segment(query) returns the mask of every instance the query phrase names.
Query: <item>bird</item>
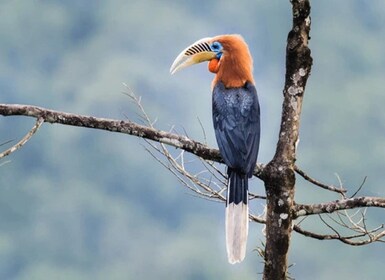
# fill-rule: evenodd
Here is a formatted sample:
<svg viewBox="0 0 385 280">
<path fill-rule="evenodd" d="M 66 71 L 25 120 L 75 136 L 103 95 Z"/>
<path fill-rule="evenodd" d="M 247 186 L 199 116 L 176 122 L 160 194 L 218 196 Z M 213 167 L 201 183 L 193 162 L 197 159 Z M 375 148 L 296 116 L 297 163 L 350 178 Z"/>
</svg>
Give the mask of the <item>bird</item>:
<svg viewBox="0 0 385 280">
<path fill-rule="evenodd" d="M 226 250 L 229 264 L 239 263 L 245 259 L 249 222 L 248 193 L 248 180 L 252 177 L 258 157 L 260 137 L 260 106 L 253 76 L 253 60 L 247 44 L 240 34 L 227 34 L 217 36 L 200 39 L 186 48 L 177 56 L 170 69 L 171 74 L 189 66 L 203 62 L 208 62 L 208 70 L 215 74 L 211 87 L 212 91 L 212 113 L 214 130 L 219 150 L 224 162 L 227 166 L 227 190 L 225 224 L 226 232 Z"/>
</svg>

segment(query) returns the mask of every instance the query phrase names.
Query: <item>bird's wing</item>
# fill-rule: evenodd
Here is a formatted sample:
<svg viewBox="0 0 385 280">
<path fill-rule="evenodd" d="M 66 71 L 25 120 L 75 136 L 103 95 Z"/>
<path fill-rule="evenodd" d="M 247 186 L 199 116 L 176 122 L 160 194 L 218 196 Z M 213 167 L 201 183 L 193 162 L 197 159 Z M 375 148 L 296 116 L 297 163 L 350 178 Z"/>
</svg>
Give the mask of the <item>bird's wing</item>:
<svg viewBox="0 0 385 280">
<path fill-rule="evenodd" d="M 230 167 L 238 170 L 251 176 L 253 170 L 256 162 L 259 148 L 260 132 L 260 112 L 257 94 L 255 87 L 251 83 L 247 83 L 244 87 L 226 89 L 220 81 L 213 89 L 213 120 L 216 137 L 220 152 L 226 164 Z"/>
</svg>

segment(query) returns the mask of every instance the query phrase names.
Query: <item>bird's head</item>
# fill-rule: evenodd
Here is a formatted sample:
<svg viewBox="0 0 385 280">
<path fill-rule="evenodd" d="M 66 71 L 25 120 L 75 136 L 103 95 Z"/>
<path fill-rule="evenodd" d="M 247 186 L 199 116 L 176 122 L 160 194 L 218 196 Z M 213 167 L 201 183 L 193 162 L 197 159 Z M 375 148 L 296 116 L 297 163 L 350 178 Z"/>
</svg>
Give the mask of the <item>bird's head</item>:
<svg viewBox="0 0 385 280">
<path fill-rule="evenodd" d="M 209 71 L 216 74 L 213 84 L 215 84 L 220 81 L 227 87 L 241 87 L 247 82 L 255 83 L 254 82 L 252 75 L 253 64 L 249 49 L 243 38 L 239 35 L 222 35 L 209 38 L 204 38 L 197 41 L 182 51 L 175 60 L 170 69 L 171 74 L 172 74 L 188 66 L 206 61 L 209 62 L 208 67 Z"/>
</svg>

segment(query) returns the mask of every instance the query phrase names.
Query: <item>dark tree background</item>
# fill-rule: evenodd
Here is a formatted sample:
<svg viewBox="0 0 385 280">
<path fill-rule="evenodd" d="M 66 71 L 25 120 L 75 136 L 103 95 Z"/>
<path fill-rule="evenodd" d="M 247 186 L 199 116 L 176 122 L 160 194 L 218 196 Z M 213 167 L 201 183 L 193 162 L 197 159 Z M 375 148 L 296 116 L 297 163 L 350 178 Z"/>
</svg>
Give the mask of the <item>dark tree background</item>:
<svg viewBox="0 0 385 280">
<path fill-rule="evenodd" d="M 225 266 L 223 231 L 223 205 L 209 203 L 191 196 L 139 146 L 137 138 L 68 127 L 43 125 L 23 149 L 1 160 L 2 226 L 0 240 L 3 261 L 0 270 L 2 278 L 17 279 L 67 278 L 78 279 L 114 277 L 118 279 L 140 275 L 145 279 L 171 277 L 189 279 L 252 277 L 263 270 L 262 260 L 252 249 L 261 247 L 263 225 L 252 225 L 247 260 L 239 266 Z M 284 83 L 286 38 L 292 26 L 291 3 L 273 4 L 246 2 L 237 9 L 230 9 L 231 5 L 208 3 L 179 4 L 171 1 L 160 7 L 150 1 L 126 4 L 118 1 L 83 6 L 77 2 L 40 2 L 35 7 L 15 0 L 1 3 L 1 39 L 3 103 L 26 103 L 82 114 L 140 121 L 128 97 L 118 93 L 132 91 L 141 96 L 147 112 L 158 119 L 156 126 L 168 132 L 175 123 L 173 131 L 215 146 L 211 129 L 209 85 L 211 76 L 198 67 L 191 73 L 174 78 L 168 76 L 168 66 L 176 52 L 193 38 L 228 32 L 242 33 L 249 42 L 255 61 L 255 76 L 262 102 L 264 130 L 260 163 L 268 164 L 274 154 L 278 137 Z M 349 1 L 313 3 L 312 12 L 311 48 L 314 61 L 311 76 L 306 88 L 296 166 L 289 162 L 281 170 L 296 171 L 296 203 L 305 204 L 331 201 L 340 198 L 338 194 L 317 188 L 302 178 L 300 168 L 325 183 L 346 189 L 349 196 L 354 194 L 366 177 L 365 183 L 356 196 L 384 197 L 382 189 L 383 144 L 380 82 L 385 70 L 381 54 L 384 5 L 378 1 L 368 5 Z M 347 247 L 333 241 L 317 241 L 293 234 L 288 264 L 296 263 L 289 271 L 300 280 L 316 275 L 320 278 L 376 279 L 380 270 L 382 243 L 357 248 Z M 33 125 L 33 119 L 7 118 L 0 122 L 3 151 L 15 144 Z M 308 235 L 307 229 L 319 233 L 318 238 L 350 234 L 345 228 L 330 227 L 333 217 L 324 216 L 306 218 L 296 230 Z M 364 229 L 372 229 L 383 223 L 383 212 L 370 209 L 366 215 Z M 296 205 L 290 215 L 294 216 L 332 209 L 321 204 L 314 208 Z M 366 200 L 345 200 L 343 204 L 332 204 L 333 208 L 360 203 L 365 206 Z M 252 191 L 264 196 L 262 181 L 254 180 Z M 264 201 L 256 200 L 253 210 L 256 217 L 263 212 Z M 284 92 L 302 98 L 301 93 L 287 87 Z M 293 13 L 299 21 L 306 9 Z M 241 15 L 243 20 L 236 23 L 230 19 Z M 269 181 L 265 170 L 258 176 Z M 69 122 L 70 118 L 60 118 L 58 122 Z M 359 126 L 365 133 L 356 133 Z M 361 217 L 359 212 L 354 221 L 359 221 Z M 201 14 L 202 8 L 211 14 Z M 330 14 L 330 5 L 336 13 Z M 290 82 L 291 73 L 285 80 Z M 126 82 L 130 89 L 120 83 Z"/>
</svg>

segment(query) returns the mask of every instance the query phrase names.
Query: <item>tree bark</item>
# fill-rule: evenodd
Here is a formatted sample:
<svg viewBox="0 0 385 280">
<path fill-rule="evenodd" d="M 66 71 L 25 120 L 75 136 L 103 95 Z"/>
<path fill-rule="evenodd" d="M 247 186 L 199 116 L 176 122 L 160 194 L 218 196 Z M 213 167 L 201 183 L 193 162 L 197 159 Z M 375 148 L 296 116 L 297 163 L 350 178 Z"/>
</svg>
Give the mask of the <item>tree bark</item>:
<svg viewBox="0 0 385 280">
<path fill-rule="evenodd" d="M 283 92 L 284 98 L 281 123 L 278 143 L 274 157 L 266 166 L 261 175 L 265 185 L 267 200 L 265 263 L 263 279 L 268 280 L 278 280 L 287 278 L 288 262 L 288 256 L 292 227 L 293 215 L 291 210 L 294 204 L 296 145 L 298 140 L 301 110 L 305 87 L 311 70 L 312 60 L 308 46 L 310 27 L 310 4 L 308 0 L 292 0 L 293 28 L 288 34 L 286 54 L 286 69 L 285 86 Z"/>
</svg>

